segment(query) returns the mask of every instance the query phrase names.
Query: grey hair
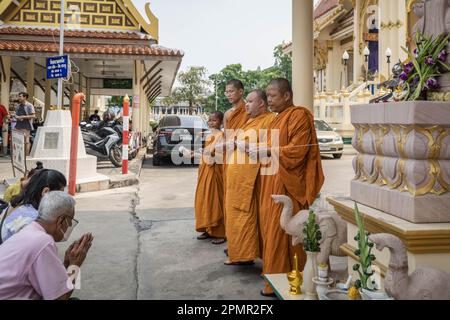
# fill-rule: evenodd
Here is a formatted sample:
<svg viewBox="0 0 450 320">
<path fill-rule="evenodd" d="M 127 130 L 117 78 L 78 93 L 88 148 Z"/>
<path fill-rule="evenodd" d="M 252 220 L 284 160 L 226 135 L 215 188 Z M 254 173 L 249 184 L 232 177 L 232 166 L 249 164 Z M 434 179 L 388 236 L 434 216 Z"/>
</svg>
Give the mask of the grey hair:
<svg viewBox="0 0 450 320">
<path fill-rule="evenodd" d="M 64 192 L 60 191 L 52 191 L 45 194 L 41 200 L 38 210 L 38 219 L 48 222 L 54 222 L 58 217 L 66 215 L 72 216 L 75 206 L 75 200 L 68 194 Z"/>
</svg>

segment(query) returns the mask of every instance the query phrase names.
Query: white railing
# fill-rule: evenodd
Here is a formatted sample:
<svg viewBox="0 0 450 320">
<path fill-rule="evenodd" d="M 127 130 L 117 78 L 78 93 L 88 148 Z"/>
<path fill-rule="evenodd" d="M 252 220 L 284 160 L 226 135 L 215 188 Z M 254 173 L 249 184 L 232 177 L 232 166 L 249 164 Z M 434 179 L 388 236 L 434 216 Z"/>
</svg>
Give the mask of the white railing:
<svg viewBox="0 0 450 320">
<path fill-rule="evenodd" d="M 353 130 L 352 128 L 350 114 L 350 108 L 352 105 L 368 103 L 373 99 L 385 93 L 381 90 L 377 90 L 378 82 L 374 81 L 370 81 L 355 85 L 350 86 L 349 89 L 354 89 L 348 92 L 346 88 L 340 92 L 335 91 L 334 93 L 327 92 L 316 93 L 314 100 L 314 114 L 317 119 L 324 120 L 332 126 L 336 127 L 338 131 L 345 131 L 347 132 Z"/>
</svg>

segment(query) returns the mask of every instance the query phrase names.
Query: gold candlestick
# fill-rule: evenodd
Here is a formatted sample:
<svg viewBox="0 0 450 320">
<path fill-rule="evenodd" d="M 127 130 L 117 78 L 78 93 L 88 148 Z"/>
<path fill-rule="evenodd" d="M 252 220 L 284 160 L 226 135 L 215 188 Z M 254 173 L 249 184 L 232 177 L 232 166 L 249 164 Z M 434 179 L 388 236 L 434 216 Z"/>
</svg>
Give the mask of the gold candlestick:
<svg viewBox="0 0 450 320">
<path fill-rule="evenodd" d="M 298 258 L 296 254 L 294 257 L 294 270 L 288 273 L 287 276 L 290 285 L 290 289 L 289 293 L 292 295 L 298 295 L 302 294 L 301 290 L 301 286 L 303 283 L 303 277 L 301 272 L 299 272 L 298 267 Z"/>
</svg>

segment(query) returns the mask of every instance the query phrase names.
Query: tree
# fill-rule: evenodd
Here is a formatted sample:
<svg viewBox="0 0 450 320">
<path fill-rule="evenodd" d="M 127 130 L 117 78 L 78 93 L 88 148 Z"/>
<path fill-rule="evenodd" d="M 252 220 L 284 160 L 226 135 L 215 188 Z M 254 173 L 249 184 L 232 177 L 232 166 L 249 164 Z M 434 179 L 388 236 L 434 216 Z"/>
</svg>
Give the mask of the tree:
<svg viewBox="0 0 450 320">
<path fill-rule="evenodd" d="M 206 79 L 206 74 L 207 72 L 205 67 L 190 67 L 186 72 L 180 72 L 179 77 L 178 75 L 179 87 L 175 88 L 172 94 L 173 101 L 176 103 L 187 102 L 189 106 L 189 114 L 192 114 L 193 107 L 203 104 L 206 98 L 206 94 L 209 83 L 208 79 Z"/>
<path fill-rule="evenodd" d="M 281 77 L 287 78 L 291 83 L 292 81 L 292 58 L 288 55 L 283 52 L 283 45 L 278 45 L 274 50 L 275 63 L 275 67 L 276 67 Z"/>
<path fill-rule="evenodd" d="M 284 54 L 282 44 L 274 48 L 274 54 L 275 62 L 274 66 L 263 70 L 260 68 L 253 70 L 244 71 L 241 64 L 236 64 L 228 65 L 218 73 L 210 76 L 210 80 L 215 84 L 214 89 L 214 94 L 208 97 L 206 101 L 206 110 L 211 111 L 215 110 L 216 97 L 215 96 L 217 91 L 217 100 L 218 110 L 224 112 L 230 108 L 230 105 L 224 94 L 226 85 L 227 82 L 232 79 L 239 79 L 244 83 L 245 91 L 245 96 L 252 90 L 260 88 L 261 89 L 265 89 L 271 80 L 275 78 L 282 77 L 289 79 L 290 82 L 292 78 L 292 61 L 289 55 Z"/>
</svg>

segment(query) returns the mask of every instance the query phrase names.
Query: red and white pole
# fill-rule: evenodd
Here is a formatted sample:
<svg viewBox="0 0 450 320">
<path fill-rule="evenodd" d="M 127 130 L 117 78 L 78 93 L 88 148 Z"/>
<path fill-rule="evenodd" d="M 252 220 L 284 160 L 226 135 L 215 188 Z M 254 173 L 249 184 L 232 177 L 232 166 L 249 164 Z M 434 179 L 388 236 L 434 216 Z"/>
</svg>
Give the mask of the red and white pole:
<svg viewBox="0 0 450 320">
<path fill-rule="evenodd" d="M 129 114 L 130 110 L 129 108 L 130 104 L 130 100 L 128 96 L 129 95 L 126 95 L 123 102 L 123 142 L 122 149 L 123 147 L 122 154 L 122 174 L 127 174 L 128 172 L 128 157 L 129 131 Z"/>
<path fill-rule="evenodd" d="M 69 194 L 74 196 L 76 192 L 76 187 L 77 165 L 78 146 L 79 130 L 80 112 L 81 102 L 86 99 L 84 93 L 78 93 L 73 97 L 72 104 L 72 128 L 71 135 L 70 156 L 69 179 Z"/>
</svg>

